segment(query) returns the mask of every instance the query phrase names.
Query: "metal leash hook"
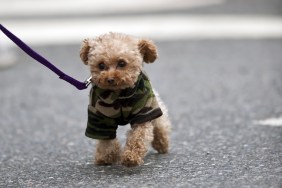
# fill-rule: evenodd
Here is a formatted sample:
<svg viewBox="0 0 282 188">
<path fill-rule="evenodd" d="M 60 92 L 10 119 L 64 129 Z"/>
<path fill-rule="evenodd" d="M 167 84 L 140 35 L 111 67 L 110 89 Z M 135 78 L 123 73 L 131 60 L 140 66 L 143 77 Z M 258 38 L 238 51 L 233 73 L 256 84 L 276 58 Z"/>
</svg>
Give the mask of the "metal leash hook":
<svg viewBox="0 0 282 188">
<path fill-rule="evenodd" d="M 87 88 L 91 83 L 92 81 L 92 76 L 90 76 L 84 83 Z"/>
</svg>

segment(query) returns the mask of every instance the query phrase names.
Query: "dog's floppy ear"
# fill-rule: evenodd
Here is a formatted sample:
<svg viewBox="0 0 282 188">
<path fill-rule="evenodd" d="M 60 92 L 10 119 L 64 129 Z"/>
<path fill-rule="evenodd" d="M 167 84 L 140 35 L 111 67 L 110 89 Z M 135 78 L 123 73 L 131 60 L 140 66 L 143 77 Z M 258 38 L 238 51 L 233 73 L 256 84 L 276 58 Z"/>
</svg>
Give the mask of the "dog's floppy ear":
<svg viewBox="0 0 282 188">
<path fill-rule="evenodd" d="M 157 48 L 155 44 L 151 41 L 149 40 L 141 39 L 141 41 L 140 39 L 138 43 L 138 47 L 140 51 L 140 52 L 143 56 L 143 58 L 144 62 L 148 63 L 152 63 L 156 60 L 157 56 Z"/>
<path fill-rule="evenodd" d="M 80 57 L 81 59 L 84 63 L 86 66 L 88 63 L 88 55 L 90 48 L 89 43 L 89 39 L 85 39 L 82 44 L 80 51 Z"/>
</svg>

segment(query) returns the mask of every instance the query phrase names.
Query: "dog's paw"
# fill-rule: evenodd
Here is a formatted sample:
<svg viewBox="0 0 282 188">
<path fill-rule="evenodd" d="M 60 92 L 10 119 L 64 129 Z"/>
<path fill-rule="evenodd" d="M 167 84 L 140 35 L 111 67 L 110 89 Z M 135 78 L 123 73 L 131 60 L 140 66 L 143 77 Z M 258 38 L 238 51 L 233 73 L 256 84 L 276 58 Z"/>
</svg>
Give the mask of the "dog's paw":
<svg viewBox="0 0 282 188">
<path fill-rule="evenodd" d="M 125 151 L 122 156 L 121 160 L 121 164 L 127 167 L 135 167 L 143 164 L 144 162 L 140 156 L 139 156 L 135 153 L 131 151 Z"/>
<path fill-rule="evenodd" d="M 119 155 L 114 153 L 111 153 L 107 155 L 103 155 L 99 154 L 101 155 L 96 154 L 95 159 L 95 164 L 98 165 L 111 165 L 117 163 L 119 161 L 120 157 Z"/>
<path fill-rule="evenodd" d="M 159 152 L 157 153 L 163 154 L 168 153 L 169 148 L 168 141 L 166 140 L 154 140 L 152 143 L 152 147 L 157 151 Z"/>
<path fill-rule="evenodd" d="M 100 166 L 104 166 L 111 165 L 115 162 L 107 160 L 103 159 L 97 159 L 96 157 L 95 162 L 95 164 Z"/>
</svg>

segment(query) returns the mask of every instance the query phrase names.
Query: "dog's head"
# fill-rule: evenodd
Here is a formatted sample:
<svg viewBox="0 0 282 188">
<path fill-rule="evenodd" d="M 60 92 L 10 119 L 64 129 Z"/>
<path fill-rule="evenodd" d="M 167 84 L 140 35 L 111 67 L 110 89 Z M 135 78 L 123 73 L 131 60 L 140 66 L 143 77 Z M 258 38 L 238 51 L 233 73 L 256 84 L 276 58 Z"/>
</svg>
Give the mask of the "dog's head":
<svg viewBox="0 0 282 188">
<path fill-rule="evenodd" d="M 80 52 L 80 56 L 85 65 L 89 65 L 92 77 L 92 82 L 99 87 L 103 89 L 117 90 L 124 89 L 130 87 L 134 87 L 135 82 L 137 81 L 139 75 L 142 68 L 143 62 L 150 63 L 154 62 L 157 57 L 157 49 L 155 45 L 152 41 L 143 39 L 137 39 L 133 37 L 123 34 L 117 33 L 111 33 L 102 35 L 94 39 L 84 39 Z"/>
</svg>

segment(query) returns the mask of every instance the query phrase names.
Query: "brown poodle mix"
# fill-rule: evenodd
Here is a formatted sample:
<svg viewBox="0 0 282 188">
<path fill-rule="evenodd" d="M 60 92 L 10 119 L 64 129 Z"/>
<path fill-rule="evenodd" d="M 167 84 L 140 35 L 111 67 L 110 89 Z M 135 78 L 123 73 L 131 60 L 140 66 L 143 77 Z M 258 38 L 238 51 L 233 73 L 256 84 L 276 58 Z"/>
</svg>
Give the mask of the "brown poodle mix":
<svg viewBox="0 0 282 188">
<path fill-rule="evenodd" d="M 109 165 L 120 162 L 124 166 L 131 167 L 141 165 L 150 145 L 160 153 L 167 153 L 169 145 L 169 134 L 171 125 L 168 116 L 166 107 L 160 99 L 157 93 L 153 90 L 149 79 L 143 69 L 143 62 L 147 63 L 151 63 L 155 61 L 157 57 L 157 50 L 155 44 L 151 41 L 132 37 L 128 35 L 117 33 L 109 33 L 100 36 L 94 39 L 85 39 L 80 50 L 80 56 L 85 65 L 89 66 L 92 77 L 92 87 L 90 93 L 90 102 L 88 108 L 88 121 L 85 135 L 89 137 L 97 140 L 95 159 L 96 165 Z M 116 131 L 119 125 L 126 125 L 131 124 L 131 130 L 128 130 L 126 144 L 122 150 L 116 135 Z"/>
</svg>

